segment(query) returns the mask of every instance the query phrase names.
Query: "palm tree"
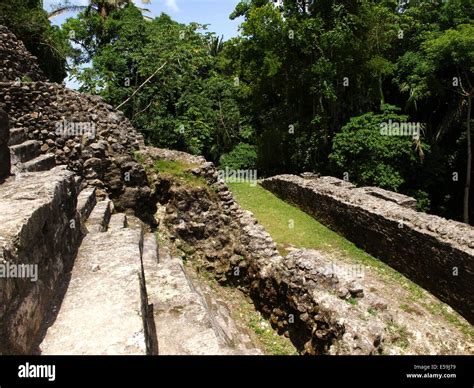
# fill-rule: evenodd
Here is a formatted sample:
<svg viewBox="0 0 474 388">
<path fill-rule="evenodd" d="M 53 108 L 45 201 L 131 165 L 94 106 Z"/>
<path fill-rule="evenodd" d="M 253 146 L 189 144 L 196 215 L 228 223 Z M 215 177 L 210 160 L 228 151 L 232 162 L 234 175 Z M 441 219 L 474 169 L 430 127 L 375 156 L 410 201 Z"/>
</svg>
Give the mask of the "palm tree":
<svg viewBox="0 0 474 388">
<path fill-rule="evenodd" d="M 208 49 L 209 55 L 216 57 L 223 49 L 223 41 L 224 37 L 222 35 L 220 38 L 217 36 L 212 36 L 208 44 Z"/>
<path fill-rule="evenodd" d="M 68 12 L 79 12 L 84 11 L 87 13 L 94 11 L 101 15 L 102 18 L 107 18 L 110 13 L 115 9 L 121 8 L 129 4 L 133 3 L 133 0 L 90 0 L 89 5 L 85 6 L 76 5 L 70 4 L 70 0 L 65 0 L 65 2 L 59 4 L 57 8 L 48 15 L 50 19 L 63 13 Z M 144 4 L 150 4 L 152 0 L 140 0 Z M 150 12 L 150 10 L 143 8 L 139 8 L 143 12 Z"/>
</svg>

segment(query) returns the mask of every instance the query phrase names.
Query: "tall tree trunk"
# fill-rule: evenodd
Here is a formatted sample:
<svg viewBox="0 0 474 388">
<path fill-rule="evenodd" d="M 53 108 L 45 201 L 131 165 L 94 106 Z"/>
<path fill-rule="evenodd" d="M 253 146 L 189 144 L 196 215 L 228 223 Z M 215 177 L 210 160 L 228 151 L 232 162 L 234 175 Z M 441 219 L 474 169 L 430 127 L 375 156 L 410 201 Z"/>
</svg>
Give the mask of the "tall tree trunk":
<svg viewBox="0 0 474 388">
<path fill-rule="evenodd" d="M 470 123 L 471 119 L 471 113 L 472 97 L 473 96 L 469 95 L 468 100 L 467 125 L 467 158 L 466 181 L 464 193 L 463 219 L 464 223 L 469 223 L 469 207 L 470 185 L 471 180 L 472 160 L 471 137 Z"/>
</svg>

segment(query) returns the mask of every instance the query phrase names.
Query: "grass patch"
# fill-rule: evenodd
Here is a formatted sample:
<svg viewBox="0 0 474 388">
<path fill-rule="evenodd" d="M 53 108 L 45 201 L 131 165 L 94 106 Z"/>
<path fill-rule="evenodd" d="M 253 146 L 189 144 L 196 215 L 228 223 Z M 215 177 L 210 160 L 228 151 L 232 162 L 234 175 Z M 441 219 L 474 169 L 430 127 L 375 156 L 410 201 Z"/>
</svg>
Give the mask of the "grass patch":
<svg viewBox="0 0 474 388">
<path fill-rule="evenodd" d="M 246 183 L 229 183 L 228 185 L 235 197 L 242 207 L 252 212 L 260 223 L 265 227 L 278 245 L 280 252 L 286 253 L 288 248 L 292 246 L 300 248 L 315 249 L 326 251 L 335 251 L 349 257 L 356 258 L 362 263 L 374 265 L 374 261 L 379 262 L 350 242 L 317 221 L 312 217 L 299 209 L 283 201 L 270 192 L 257 185 L 253 187 Z"/>
<path fill-rule="evenodd" d="M 400 348 L 405 349 L 409 346 L 409 337 L 407 329 L 405 327 L 394 322 L 390 322 L 387 328 L 388 331 L 394 338 L 393 344 L 400 347 Z"/>
<path fill-rule="evenodd" d="M 474 329 L 469 324 L 462 321 L 456 313 L 452 313 L 442 302 L 426 302 L 427 292 L 415 283 L 383 262 L 370 255 L 343 237 L 328 228 L 298 208 L 285 202 L 270 192 L 258 185 L 253 187 L 246 183 L 227 183 L 230 189 L 242 207 L 252 212 L 260 224 L 264 226 L 277 244 L 279 252 L 284 256 L 288 253 L 288 248 L 293 246 L 299 248 L 315 249 L 339 255 L 348 258 L 373 269 L 383 278 L 401 285 L 409 294 L 409 302 L 418 302 L 434 314 L 441 315 L 448 321 L 470 337 L 474 336 Z"/>
<path fill-rule="evenodd" d="M 368 314 L 372 316 L 376 316 L 377 315 L 377 311 L 374 308 L 370 307 L 367 310 Z"/>
<path fill-rule="evenodd" d="M 177 181 L 189 186 L 197 188 L 204 188 L 209 189 L 209 186 L 204 178 L 204 177 L 194 175 L 190 170 L 199 167 L 198 165 L 180 160 L 166 160 L 162 159 L 156 161 L 152 167 L 147 161 L 146 157 L 139 151 L 134 151 L 133 156 L 134 160 L 142 165 L 148 174 L 153 170 L 162 177 L 170 180 Z"/>
<path fill-rule="evenodd" d="M 351 297 L 347 299 L 346 302 L 354 306 L 357 305 L 358 302 L 356 298 L 352 297 Z"/>
<path fill-rule="evenodd" d="M 155 234 L 156 239 L 159 246 L 163 246 L 167 244 L 168 242 L 162 235 L 161 233 L 157 231 Z"/>
<path fill-rule="evenodd" d="M 139 151 L 134 151 L 133 153 L 133 157 L 135 161 L 143 165 L 145 165 L 145 159 L 146 159 L 144 155 Z"/>
<path fill-rule="evenodd" d="M 433 303 L 422 303 L 425 308 L 433 314 L 440 315 L 444 317 L 444 319 L 454 326 L 458 328 L 464 335 L 474 338 L 474 326 L 468 325 L 470 324 L 465 324 L 459 320 L 458 315 L 452 311 L 450 307 L 440 302 Z"/>
<path fill-rule="evenodd" d="M 294 347 L 290 344 L 289 340 L 278 335 L 275 330 L 273 330 L 269 322 L 263 318 L 261 314 L 253 309 L 252 307 L 241 304 L 241 308 L 245 313 L 245 318 L 247 325 L 256 335 L 263 346 L 266 354 L 275 355 L 298 355 Z"/>
<path fill-rule="evenodd" d="M 193 164 L 178 160 L 173 161 L 165 160 L 159 160 L 155 162 L 154 167 L 155 169 L 161 176 L 170 178 L 172 180 L 176 180 L 188 186 L 196 188 L 202 188 L 209 189 L 209 186 L 204 178 L 200 176 L 195 176 L 190 170 L 199 166 Z"/>
</svg>

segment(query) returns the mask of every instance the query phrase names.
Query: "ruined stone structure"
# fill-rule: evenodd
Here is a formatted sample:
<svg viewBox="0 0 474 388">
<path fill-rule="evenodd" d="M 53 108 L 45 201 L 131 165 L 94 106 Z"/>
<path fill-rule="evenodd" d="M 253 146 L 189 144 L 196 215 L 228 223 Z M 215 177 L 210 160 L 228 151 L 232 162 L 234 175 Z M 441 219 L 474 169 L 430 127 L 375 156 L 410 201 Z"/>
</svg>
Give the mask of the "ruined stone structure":
<svg viewBox="0 0 474 388">
<path fill-rule="evenodd" d="M 0 25 L 0 82 L 12 81 L 16 82 L 27 81 L 45 81 L 46 79 L 39 68 L 35 57 L 26 50 L 24 44 L 20 41 L 5 27 Z"/>
<path fill-rule="evenodd" d="M 214 166 L 202 158 L 175 151 L 147 148 L 141 150 L 147 166 L 152 166 L 156 160 L 177 160 L 185 163 L 193 174 L 206 180 L 208 187 L 192 187 L 172 178 L 163 176 L 149 167 L 149 181 L 159 200 L 164 206 L 162 221 L 183 252 L 207 271 L 215 275 L 220 282 L 238 287 L 250 296 L 256 306 L 280 334 L 288 336 L 301 354 L 400 354 L 399 339 L 391 327 L 394 317 L 387 309 L 391 296 L 382 299 L 363 287 L 362 280 L 356 276 L 341 277 L 329 270 L 334 264 L 331 258 L 318 251 L 298 250 L 284 257 L 279 254 L 276 244 L 251 213 L 242 209 L 234 199 L 226 184 L 218 180 L 218 172 Z M 441 344 L 441 338 L 449 343 L 447 352 L 462 354 L 471 351 L 471 345 L 465 344 L 463 339 L 446 338 L 441 332 L 433 331 L 431 335 L 440 336 L 440 341 L 423 339 L 422 333 L 416 333 L 421 339 L 418 349 L 423 352 L 436 354 L 440 350 L 433 347 L 434 343 Z M 410 199 L 395 194 L 394 199 L 412 207 Z M 390 195 L 380 190 L 379 195 Z M 327 181 L 335 179 L 323 178 Z M 373 315 L 367 314 L 368 309 Z"/>
<path fill-rule="evenodd" d="M 13 274 L 7 267 L 2 277 L 0 287 L 0 334 L 2 339 L 0 346 L 0 353 L 17 353 L 22 354 L 30 352 L 32 342 L 39 331 L 44 317 L 51 307 L 51 302 L 61 279 L 70 269 L 82 237 L 79 216 L 76 211 L 77 201 L 77 184 L 73 173 L 68 171 L 63 167 L 57 167 L 52 170 L 40 173 L 27 173 L 19 180 L 11 179 L 0 186 L 0 262 L 3 266 L 13 264 L 38 272 L 38 282 L 30 277 L 9 277 Z"/>
<path fill-rule="evenodd" d="M 474 322 L 474 229 L 468 225 L 419 212 L 413 209 L 413 199 L 383 190 L 370 188 L 358 188 L 347 182 L 335 178 L 323 177 L 310 179 L 289 175 L 281 175 L 263 180 L 262 186 L 271 191 L 283 199 L 298 206 L 306 212 L 344 236 L 366 251 L 377 257 L 425 288 L 460 312 L 469 322 Z"/>
<path fill-rule="evenodd" d="M 237 204 L 225 183 L 219 181 L 216 167 L 202 158 L 175 151 L 146 147 L 141 136 L 124 116 L 97 97 L 82 94 L 45 80 L 32 57 L 7 29 L 0 26 L 0 104 L 5 105 L 0 112 L 0 354 L 262 354 L 246 331 L 234 320 L 228 307 L 190 275 L 183 259 L 191 260 L 222 283 L 234 286 L 245 292 L 278 332 L 289 337 L 301 354 L 360 354 L 401 353 L 388 326 L 391 318 L 385 311 L 383 303 L 363 288 L 356 278 L 343 278 L 327 272 L 331 261 L 320 252 L 298 250 L 283 258 L 271 237 L 250 213 Z M 472 257 L 459 236 L 448 227 L 446 245 L 436 236 L 429 236 L 439 245 L 432 245 L 428 237 L 423 248 L 437 258 L 436 252 L 447 252 L 450 266 L 458 262 L 460 277 L 472 269 L 457 252 L 464 252 Z M 413 200 L 372 188 L 361 191 L 365 205 L 373 206 L 389 196 L 393 202 L 393 210 L 405 205 L 406 214 L 412 215 Z M 157 160 L 185 161 L 187 173 L 200 179 L 199 185 L 189 185 L 156 169 Z M 457 338 L 447 344 L 445 352 L 461 355 L 472 350 Z M 337 216 L 347 209 L 335 199 L 326 210 Z M 394 218 L 381 212 L 380 226 L 392 225 Z M 368 213 L 353 212 L 354 221 L 367 219 Z M 299 187 L 289 180 L 288 186 L 296 199 Z M 426 352 L 437 352 L 440 348 L 435 340 L 432 348 L 420 348 Z M 367 317 L 367 308 L 379 309 L 378 316 Z M 452 300 L 456 301 L 463 295 L 455 286 Z M 466 293 L 472 290 L 472 283 L 462 283 Z M 433 338 L 443 338 L 444 332 L 438 328 Z M 336 186 L 325 177 L 322 181 L 330 188 Z M 351 297 L 359 301 L 357 307 L 347 302 Z M 405 263 L 410 268 L 419 268 L 417 263 Z M 441 288 L 452 290 L 448 283 Z M 270 182 L 280 182 L 281 176 Z M 348 193 L 357 189 L 347 187 Z"/>
<path fill-rule="evenodd" d="M 260 354 L 249 338 L 235 326 L 226 308 L 216 302 L 187 277 L 181 261 L 163 247 L 158 247 L 154 231 L 156 204 L 155 193 L 151 192 L 143 166 L 134 159 L 134 153 L 144 147 L 143 138 L 123 115 L 97 97 L 77 93 L 57 84 L 47 82 L 39 71 L 34 59 L 7 29 L 0 27 L 0 102 L 4 108 L 0 113 L 2 177 L 7 179 L 0 187 L 0 354 Z M 166 329 L 176 330 L 181 326 L 183 336 L 166 335 Z M 177 310 L 183 311 L 183 322 L 175 322 Z M 158 344 L 157 331 L 162 338 Z"/>
<path fill-rule="evenodd" d="M 86 178 L 89 184 L 99 189 L 99 194 L 103 196 L 107 192 L 117 199 L 117 205 L 121 210 L 148 202 L 149 191 L 142 167 L 133 158 L 133 151 L 143 145 L 143 139 L 122 114 L 116 111 L 96 97 L 81 94 L 67 89 L 61 85 L 39 82 L 33 83 L 0 85 L 0 102 L 4 102 L 6 112 L 9 114 L 11 123 L 11 140 L 13 169 L 20 171 L 33 171 L 61 164 L 68 165 L 69 169 Z"/>
<path fill-rule="evenodd" d="M 156 160 L 179 160 L 191 165 L 193 174 L 206 180 L 208 187 L 190 187 L 152 172 L 148 180 L 159 194 L 158 198 L 165 206 L 163 221 L 173 236 L 179 240 L 178 245 L 221 281 L 238 287 L 249 294 L 257 307 L 280 333 L 289 337 L 302 354 L 379 354 L 390 341 L 384 331 L 384 325 L 380 320 L 367 325 L 356 311 L 347 315 L 348 305 L 344 300 L 352 295 L 357 296 L 360 288 L 353 279 L 345 280 L 324 272 L 330 261 L 317 253 L 281 257 L 273 240 L 251 213 L 242 209 L 235 201 L 225 183 L 218 181 L 218 173 L 214 166 L 201 158 L 174 151 L 147 148 L 142 151 L 147 165 L 152 166 Z"/>
</svg>

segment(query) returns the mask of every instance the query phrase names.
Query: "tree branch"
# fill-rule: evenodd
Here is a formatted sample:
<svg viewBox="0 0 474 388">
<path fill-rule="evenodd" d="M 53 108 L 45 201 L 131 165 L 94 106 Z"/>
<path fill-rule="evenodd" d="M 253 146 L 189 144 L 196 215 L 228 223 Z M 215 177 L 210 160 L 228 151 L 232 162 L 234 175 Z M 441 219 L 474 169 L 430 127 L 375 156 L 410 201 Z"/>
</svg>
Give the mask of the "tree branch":
<svg viewBox="0 0 474 388">
<path fill-rule="evenodd" d="M 129 101 L 143 86 L 147 83 L 162 69 L 166 66 L 167 62 L 166 62 L 161 66 L 149 77 L 134 91 L 130 97 L 129 97 L 123 102 L 114 109 L 118 109 L 117 110 Z"/>
</svg>

